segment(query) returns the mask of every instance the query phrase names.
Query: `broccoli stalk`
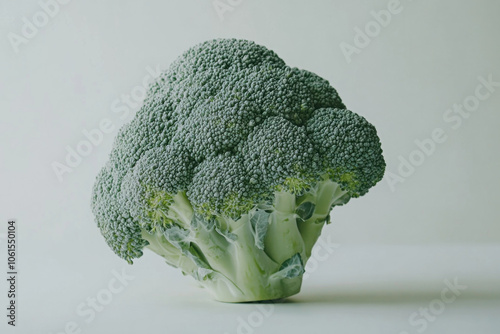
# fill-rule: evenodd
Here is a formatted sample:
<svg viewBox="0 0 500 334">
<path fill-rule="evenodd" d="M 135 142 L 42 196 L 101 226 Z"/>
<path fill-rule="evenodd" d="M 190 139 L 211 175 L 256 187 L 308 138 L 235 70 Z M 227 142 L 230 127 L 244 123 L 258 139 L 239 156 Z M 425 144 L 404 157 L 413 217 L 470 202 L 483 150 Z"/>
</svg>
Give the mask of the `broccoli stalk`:
<svg viewBox="0 0 500 334">
<path fill-rule="evenodd" d="M 329 221 L 331 207 L 346 203 L 349 199 L 347 192 L 341 190 L 338 184 L 324 178 L 311 186 L 299 195 L 285 190 L 275 191 L 273 201 L 258 204 L 247 213 L 235 219 L 226 216 L 204 217 L 196 213 L 183 192 L 178 193 L 172 200 L 159 205 L 152 201 L 148 210 L 155 220 L 143 227 L 142 237 L 150 243 L 146 247 L 164 258 L 169 265 L 180 268 L 184 273 L 193 276 L 204 287 L 208 289 L 216 300 L 227 302 L 237 302 L 279 299 L 299 293 L 305 265 L 311 254 L 311 249 L 318 238 L 325 223 Z M 284 244 L 281 240 L 289 241 Z"/>
</svg>

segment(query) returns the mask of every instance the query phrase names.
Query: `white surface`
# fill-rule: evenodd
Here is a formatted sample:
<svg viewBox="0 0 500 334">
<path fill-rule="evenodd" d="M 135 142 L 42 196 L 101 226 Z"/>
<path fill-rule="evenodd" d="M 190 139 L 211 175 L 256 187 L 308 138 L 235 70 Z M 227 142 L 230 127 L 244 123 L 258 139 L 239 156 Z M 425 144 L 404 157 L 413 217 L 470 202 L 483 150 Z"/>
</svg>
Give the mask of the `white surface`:
<svg viewBox="0 0 500 334">
<path fill-rule="evenodd" d="M 111 109 L 112 103 L 141 84 L 148 74 L 147 68 L 165 68 L 182 52 L 196 43 L 218 37 L 247 38 L 272 49 L 290 65 L 309 70 L 331 81 L 348 107 L 375 124 L 381 138 L 389 172 L 397 172 L 400 156 L 407 158 L 417 148 L 413 141 L 427 138 L 435 128 L 445 128 L 448 138 L 393 192 L 385 179 L 366 196 L 334 211 L 333 224 L 324 231 L 342 246 L 304 282 L 303 292 L 286 303 L 275 305 L 274 313 L 254 333 L 317 333 L 418 333 L 407 318 L 439 296 L 444 279 L 457 277 L 470 287 L 423 332 L 430 333 L 496 333 L 500 332 L 498 294 L 500 246 L 499 166 L 500 88 L 494 91 L 455 131 L 442 119 L 447 109 L 474 94 L 480 75 L 500 82 L 499 2 L 494 0 L 468 1 L 400 0 L 403 10 L 348 63 L 340 48 L 341 42 L 353 43 L 355 27 L 363 27 L 374 19 L 369 12 L 387 8 L 389 0 L 338 1 L 232 0 L 235 7 L 220 20 L 211 1 L 151 1 L 111 0 L 104 2 L 70 1 L 16 53 L 8 41 L 8 33 L 21 33 L 24 16 L 31 20 L 41 9 L 38 0 L 18 1 L 0 0 L 0 236 L 7 218 L 16 218 L 19 224 L 19 327 L 12 331 L 1 321 L 0 333 L 61 333 L 69 320 L 80 324 L 83 333 L 195 333 L 237 333 L 238 317 L 245 319 L 255 310 L 255 305 L 231 305 L 212 302 L 177 271 L 164 265 L 160 258 L 149 254 L 126 270 L 136 278 L 88 325 L 75 311 L 79 304 L 99 293 L 125 264 L 110 251 L 95 227 L 88 203 L 95 176 L 106 160 L 118 127 L 131 119 L 138 106 L 131 108 L 125 119 Z M 82 131 L 96 128 L 107 117 L 116 127 L 60 184 L 51 167 L 52 162 L 64 162 L 67 145 L 73 148 L 84 138 Z M 4 278 L 0 280 L 0 309 L 6 301 Z M 0 254 L 0 268 L 5 268 L 3 249 Z"/>
<path fill-rule="evenodd" d="M 83 273 L 78 265 L 68 266 L 55 263 L 38 267 L 33 263 L 25 263 L 21 283 L 22 289 L 20 327 L 7 333 L 59 333 L 70 320 L 80 325 L 83 333 L 208 333 L 238 333 L 239 319 L 251 319 L 259 325 L 251 328 L 254 333 L 396 333 L 420 333 L 421 324 L 412 326 L 409 320 L 411 314 L 429 306 L 433 300 L 441 298 L 441 292 L 446 286 L 445 279 L 468 287 L 451 303 L 446 305 L 444 312 L 428 323 L 425 333 L 447 334 L 456 333 L 498 333 L 500 326 L 500 246 L 349 246 L 340 244 L 331 255 L 309 270 L 310 275 L 304 282 L 302 292 L 280 304 L 227 304 L 211 301 L 206 291 L 197 287 L 191 278 L 183 277 L 178 271 L 163 264 L 157 256 L 149 252 L 133 266 L 125 266 L 126 273 L 134 278 L 123 291 L 113 296 L 112 302 L 89 323 L 75 311 L 79 304 L 106 288 L 114 269 L 121 271 L 123 264 L 116 262 L 106 268 L 101 264 L 88 263 L 88 267 L 95 265 L 102 271 L 97 274 Z M 260 312 L 257 305 L 271 310 L 272 314 L 259 318 Z M 32 279 L 36 275 L 44 284 L 39 284 Z M 319 253 L 321 260 L 324 253 Z"/>
</svg>

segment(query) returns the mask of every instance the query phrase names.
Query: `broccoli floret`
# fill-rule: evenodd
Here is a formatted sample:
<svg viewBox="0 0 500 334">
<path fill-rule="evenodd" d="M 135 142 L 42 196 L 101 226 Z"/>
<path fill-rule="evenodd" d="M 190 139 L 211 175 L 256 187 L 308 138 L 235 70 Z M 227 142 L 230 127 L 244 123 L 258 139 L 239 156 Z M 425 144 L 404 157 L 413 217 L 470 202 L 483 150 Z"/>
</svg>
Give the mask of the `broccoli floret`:
<svg viewBox="0 0 500 334">
<path fill-rule="evenodd" d="M 335 89 L 325 80 L 310 72 L 289 67 L 273 52 L 250 41 L 233 39 L 217 39 L 202 43 L 186 51 L 151 85 L 143 104 L 133 120 L 119 131 L 108 162 L 98 175 L 93 189 L 92 206 L 96 221 L 107 243 L 115 253 L 130 263 L 143 255 L 144 247 L 163 257 L 167 263 L 192 276 L 218 300 L 232 302 L 267 300 L 283 298 L 299 292 L 305 265 L 324 225 L 329 223 L 331 209 L 365 193 L 382 178 L 385 168 L 380 142 L 374 127 L 363 118 L 346 109 Z"/>
<path fill-rule="evenodd" d="M 341 185 L 343 189 L 347 189 L 352 198 L 364 195 L 373 186 L 382 179 L 385 169 L 385 163 L 375 127 L 362 117 L 346 109 L 321 108 L 315 111 L 307 123 L 307 131 L 319 154 L 323 157 L 322 166 L 328 173 L 330 178 Z"/>
</svg>

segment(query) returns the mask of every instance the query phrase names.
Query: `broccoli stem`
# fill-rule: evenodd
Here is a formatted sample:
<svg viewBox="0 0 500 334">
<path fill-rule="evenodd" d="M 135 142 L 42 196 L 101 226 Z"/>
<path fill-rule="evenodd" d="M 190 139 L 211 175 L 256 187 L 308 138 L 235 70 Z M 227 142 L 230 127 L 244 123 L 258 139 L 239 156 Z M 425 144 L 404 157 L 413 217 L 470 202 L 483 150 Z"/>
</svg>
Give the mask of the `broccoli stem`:
<svg viewBox="0 0 500 334">
<path fill-rule="evenodd" d="M 280 264 L 274 261 L 262 250 L 255 247 L 255 242 L 251 224 L 249 220 L 249 215 L 243 215 L 239 220 L 235 221 L 228 220 L 228 225 L 237 227 L 230 231 L 237 236 L 237 242 L 232 243 L 229 250 L 233 257 L 235 270 L 235 275 L 232 280 L 238 288 L 241 293 L 235 295 L 234 292 L 227 289 L 217 289 L 212 292 L 215 299 L 220 301 L 231 302 L 260 301 L 258 300 L 272 300 L 286 297 L 298 293 L 300 289 L 301 277 L 288 279 L 284 278 L 274 278 L 271 276 L 279 270 Z"/>
<path fill-rule="evenodd" d="M 330 213 L 332 207 L 348 193 L 342 190 L 338 184 L 328 179 L 324 179 L 315 186 L 310 192 L 303 196 L 297 201 L 300 203 L 309 201 L 315 204 L 315 210 L 311 217 L 305 221 L 298 221 L 298 227 L 303 239 L 305 246 L 306 260 L 311 256 L 312 248 L 317 241 L 321 233 L 323 227 Z M 341 200 L 338 204 L 342 204 Z"/>
<path fill-rule="evenodd" d="M 304 243 L 305 252 L 305 256 L 306 260 L 310 258 L 313 246 L 316 242 L 321 234 L 324 225 L 324 221 L 320 223 L 318 222 L 298 222 L 297 224 Z"/>
<path fill-rule="evenodd" d="M 186 273 L 197 279 L 200 284 L 208 289 L 216 300 L 228 302 L 241 302 L 279 299 L 290 296 L 299 292 L 302 279 L 303 267 L 310 256 L 312 248 L 319 237 L 330 212 L 332 206 L 346 203 L 346 193 L 335 183 L 327 179 L 317 182 L 306 194 L 299 196 L 287 191 L 275 191 L 273 205 L 260 203 L 236 220 L 222 215 L 214 217 L 216 221 L 204 220 L 206 218 L 194 217 L 194 211 L 184 192 L 173 197 L 173 201 L 164 210 L 172 220 L 175 227 L 172 232 L 158 230 L 153 233 L 143 232 L 143 238 L 149 242 L 148 248 L 164 257 L 167 263 L 180 268 Z M 255 227 L 251 220 L 258 209 L 268 212 L 267 231 L 265 229 L 264 246 L 257 247 Z M 306 216 L 297 207 L 304 204 L 314 210 Z"/>
<path fill-rule="evenodd" d="M 295 210 L 296 206 L 295 195 L 287 192 L 276 192 L 275 197 L 274 210 L 271 214 L 269 227 L 265 239 L 265 249 L 267 254 L 277 263 L 281 263 L 288 259 L 295 254 L 299 253 L 305 261 L 304 243 L 300 232 L 297 227 Z M 287 243 L 280 243 L 275 241 L 278 240 L 287 240 Z"/>
<path fill-rule="evenodd" d="M 174 220 L 181 221 L 183 227 L 189 227 L 193 216 L 193 209 L 190 202 L 186 196 L 185 192 L 178 192 L 173 198 L 173 204 L 169 208 L 168 217 Z"/>
<path fill-rule="evenodd" d="M 181 251 L 170 243 L 166 239 L 161 232 L 150 233 L 143 230 L 142 233 L 142 238 L 148 241 L 149 245 L 146 247 L 158 254 L 164 258 L 167 264 L 177 268 L 180 268 L 184 273 L 192 275 L 198 269 L 195 263 L 181 252 Z"/>
<path fill-rule="evenodd" d="M 191 228 L 192 233 L 189 239 L 191 243 L 196 244 L 205 257 L 208 263 L 212 269 L 222 274 L 230 279 L 234 277 L 236 268 L 234 264 L 234 259 L 231 251 L 234 246 L 223 236 L 216 232 L 215 229 L 208 231 L 203 227 L 201 226 L 195 229 Z"/>
</svg>

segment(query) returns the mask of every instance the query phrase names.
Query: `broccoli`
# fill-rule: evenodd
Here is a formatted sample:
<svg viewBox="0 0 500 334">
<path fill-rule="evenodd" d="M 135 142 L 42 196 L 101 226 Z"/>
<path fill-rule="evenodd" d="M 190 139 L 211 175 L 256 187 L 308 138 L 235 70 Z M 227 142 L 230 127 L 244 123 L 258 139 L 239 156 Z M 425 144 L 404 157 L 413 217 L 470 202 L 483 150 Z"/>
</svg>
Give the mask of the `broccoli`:
<svg viewBox="0 0 500 334">
<path fill-rule="evenodd" d="M 364 118 L 346 109 L 335 89 L 324 79 L 311 72 L 289 67 L 272 51 L 251 41 L 234 39 L 216 39 L 194 46 L 183 54 L 151 84 L 143 104 L 133 120 L 120 129 L 108 161 L 97 176 L 92 195 L 92 208 L 98 226 L 107 243 L 116 254 L 130 263 L 143 255 L 144 247 L 163 257 L 167 264 L 179 268 L 210 291 L 214 299 L 227 302 L 241 302 L 279 299 L 299 293 L 305 265 L 324 225 L 330 223 L 330 209 L 363 195 L 383 177 L 385 165 L 380 142 L 374 127 Z"/>
</svg>

